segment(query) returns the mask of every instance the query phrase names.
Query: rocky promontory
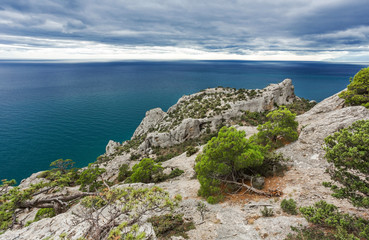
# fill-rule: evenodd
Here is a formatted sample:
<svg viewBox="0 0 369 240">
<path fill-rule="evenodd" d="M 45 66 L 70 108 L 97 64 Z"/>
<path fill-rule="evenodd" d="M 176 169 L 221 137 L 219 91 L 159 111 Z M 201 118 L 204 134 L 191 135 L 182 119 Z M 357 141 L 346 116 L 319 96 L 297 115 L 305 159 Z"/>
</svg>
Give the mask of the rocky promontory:
<svg viewBox="0 0 369 240">
<path fill-rule="evenodd" d="M 322 146 L 326 137 L 340 129 L 349 126 L 357 120 L 369 120 L 369 110 L 364 107 L 345 107 L 343 100 L 336 95 L 329 97 L 297 117 L 300 132 L 298 140 L 277 150 L 289 159 L 288 169 L 283 176 L 275 176 L 265 181 L 266 187 L 277 189 L 283 194 L 277 197 L 258 196 L 248 193 L 242 195 L 228 196 L 226 200 L 219 204 L 210 205 L 196 195 L 200 186 L 194 170 L 196 156 L 201 153 L 205 143 L 200 141 L 203 136 L 214 134 L 220 126 L 233 126 L 246 132 L 246 138 L 257 132 L 256 126 L 249 125 L 243 116 L 250 112 L 263 112 L 272 110 L 281 105 L 288 105 L 302 100 L 294 95 L 294 88 L 289 78 L 278 84 L 273 84 L 263 89 L 252 90 L 225 88 L 212 88 L 187 96 L 183 96 L 166 112 L 158 108 L 148 111 L 130 140 L 120 143 L 109 141 L 105 152 L 95 164 L 107 170 L 102 174 L 107 182 L 112 182 L 111 188 L 130 186 L 135 188 L 157 186 L 163 188 L 171 197 L 180 194 L 183 198 L 176 212 L 182 214 L 185 220 L 193 222 L 195 228 L 187 232 L 188 239 L 251 239 L 284 239 L 291 230 L 291 226 L 308 226 L 307 220 L 299 215 L 288 215 L 281 210 L 280 204 L 283 199 L 292 198 L 296 200 L 298 206 L 304 206 L 320 200 L 326 200 L 348 212 L 363 215 L 362 209 L 354 207 L 346 200 L 333 198 L 330 189 L 322 186 L 321 182 L 329 180 L 330 176 L 326 172 L 328 165 Z M 80 202 L 76 201 L 63 212 L 51 218 L 45 218 L 25 226 L 27 221 L 34 219 L 38 208 L 24 208 L 18 214 L 18 225 L 0 235 L 0 239 L 6 240 L 59 239 L 76 239 L 87 236 L 92 226 L 86 221 L 76 225 L 75 214 L 83 208 Z M 122 183 L 117 181 L 120 167 L 125 164 L 131 168 L 144 157 L 154 158 L 171 148 L 175 148 L 189 142 L 194 143 L 199 150 L 190 156 L 185 150 L 162 161 L 163 171 L 177 169 L 184 171 L 182 175 L 157 183 Z M 150 239 L 158 239 L 148 218 L 156 213 L 148 212 L 142 219 L 140 230 L 146 232 Z M 64 187 L 61 191 L 51 194 L 56 201 L 79 191 L 78 187 Z M 25 180 L 20 186 L 25 189 L 34 183 L 39 182 L 38 173 Z M 266 206 L 274 211 L 274 217 L 265 217 L 259 212 Z M 51 196 L 46 191 L 34 197 L 40 201 Z M 199 202 L 205 206 L 206 212 L 199 211 Z M 167 239 L 185 239 L 177 236 Z M 102 217 L 98 221 L 105 222 Z"/>
</svg>

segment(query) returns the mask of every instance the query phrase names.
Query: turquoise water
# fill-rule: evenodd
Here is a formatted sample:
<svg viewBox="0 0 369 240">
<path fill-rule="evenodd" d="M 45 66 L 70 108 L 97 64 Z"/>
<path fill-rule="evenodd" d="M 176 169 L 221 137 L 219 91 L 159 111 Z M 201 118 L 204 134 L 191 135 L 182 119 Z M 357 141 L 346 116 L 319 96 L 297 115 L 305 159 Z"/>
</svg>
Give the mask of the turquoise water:
<svg viewBox="0 0 369 240">
<path fill-rule="evenodd" d="M 55 63 L 0 61 L 0 178 L 14 178 L 18 181 L 37 171 L 48 169 L 49 163 L 60 158 L 73 159 L 79 168 L 93 161 L 105 151 L 105 147 L 109 139 L 120 141 L 129 139 L 147 111 L 152 108 L 160 107 L 165 111 L 184 94 L 190 94 L 209 87 L 262 88 L 271 83 L 277 83 L 286 78 L 292 78 L 296 95 L 319 101 L 345 88 L 350 77 L 366 65 L 301 62 L 263 62 L 241 61 L 197 61 L 175 62 L 121 62 L 99 63 Z"/>
</svg>

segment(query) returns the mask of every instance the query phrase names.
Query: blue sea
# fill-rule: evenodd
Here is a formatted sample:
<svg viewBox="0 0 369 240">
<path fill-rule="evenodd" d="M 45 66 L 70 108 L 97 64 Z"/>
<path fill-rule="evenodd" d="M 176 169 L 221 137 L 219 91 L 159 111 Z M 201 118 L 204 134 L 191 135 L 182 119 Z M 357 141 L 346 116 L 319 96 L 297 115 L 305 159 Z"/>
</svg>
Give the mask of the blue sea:
<svg viewBox="0 0 369 240">
<path fill-rule="evenodd" d="M 77 167 L 84 167 L 105 152 L 105 146 L 110 139 L 120 142 L 129 139 L 147 111 L 152 108 L 160 107 L 165 111 L 183 95 L 194 93 L 205 88 L 221 86 L 239 88 L 263 88 L 271 83 L 277 83 L 286 78 L 291 78 L 295 87 L 295 92 L 298 96 L 319 101 L 345 88 L 354 74 L 367 65 L 317 62 L 272 62 L 250 61 L 186 61 L 164 62 L 113 62 L 91 63 L 41 62 L 0 61 L 0 179 L 15 179 L 19 182 L 34 172 L 49 169 L 49 163 L 59 158 L 75 160 Z"/>
</svg>

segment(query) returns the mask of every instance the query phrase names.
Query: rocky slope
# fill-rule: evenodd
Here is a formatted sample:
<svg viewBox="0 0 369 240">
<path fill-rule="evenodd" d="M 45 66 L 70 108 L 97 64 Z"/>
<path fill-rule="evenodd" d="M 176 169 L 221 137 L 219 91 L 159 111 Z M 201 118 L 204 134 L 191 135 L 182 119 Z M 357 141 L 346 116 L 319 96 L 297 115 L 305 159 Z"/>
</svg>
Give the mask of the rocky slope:
<svg viewBox="0 0 369 240">
<path fill-rule="evenodd" d="M 147 111 L 145 117 L 137 128 L 132 137 L 131 142 L 134 142 L 133 148 L 142 153 L 150 153 L 153 147 L 169 147 L 183 142 L 187 140 L 196 138 L 208 131 L 215 131 L 219 125 L 231 124 L 232 120 L 242 115 L 245 111 L 260 112 L 274 109 L 276 106 L 290 104 L 296 99 L 291 79 L 286 79 L 278 84 L 272 84 L 261 90 L 258 89 L 254 90 L 226 88 L 215 88 L 207 89 L 191 95 L 181 97 L 176 104 L 171 107 L 165 112 L 158 108 Z M 114 155 L 113 149 L 117 149 L 118 143 L 111 141 L 107 147 L 107 155 Z M 122 148 L 127 147 L 127 142 L 123 144 Z"/>
<path fill-rule="evenodd" d="M 277 188 L 284 193 L 281 197 L 268 198 L 247 194 L 240 196 L 229 196 L 224 203 L 213 205 L 206 204 L 208 210 L 203 221 L 196 206 L 198 202 L 203 200 L 196 196 L 199 184 L 195 177 L 193 168 L 197 154 L 201 152 L 202 145 L 199 152 L 189 157 L 184 153 L 162 163 L 164 168 L 181 168 L 185 173 L 176 178 L 157 184 L 169 192 L 171 196 L 179 194 L 183 195 L 183 201 L 177 211 L 183 213 L 185 218 L 194 221 L 196 228 L 188 232 L 189 239 L 284 239 L 290 231 L 290 226 L 307 225 L 306 220 L 298 215 L 294 216 L 283 213 L 280 208 L 280 202 L 286 198 L 294 198 L 300 206 L 311 204 L 318 200 L 323 199 L 335 204 L 345 210 L 359 214 L 366 214 L 346 201 L 333 198 L 329 189 L 322 186 L 320 182 L 329 180 L 329 176 L 324 172 L 328 165 L 324 157 L 322 146 L 324 138 L 343 127 L 347 127 L 355 121 L 361 119 L 369 119 L 369 110 L 363 107 L 343 107 L 343 101 L 335 95 L 322 101 L 309 111 L 297 118 L 301 132 L 298 140 L 278 150 L 291 159 L 290 168 L 283 177 L 274 177 L 266 182 L 266 188 L 270 187 Z M 138 162 L 130 160 L 131 153 L 144 153 L 151 154 L 152 147 L 159 146 L 163 147 L 172 145 L 198 136 L 208 128 L 215 129 L 218 124 L 233 124 L 232 119 L 247 110 L 252 111 L 261 111 L 271 109 L 276 105 L 289 103 L 295 98 L 291 80 L 286 80 L 281 83 L 270 86 L 262 90 L 239 92 L 233 89 L 209 89 L 199 93 L 183 97 L 166 113 L 159 109 L 149 110 L 130 141 L 140 139 L 139 143 L 129 152 L 123 151 L 119 152 L 119 148 L 130 146 L 128 142 L 121 144 L 110 141 L 107 147 L 107 151 L 105 155 L 109 160 L 101 164 L 107 169 L 107 177 L 112 180 L 116 177 L 119 166 L 124 162 L 132 165 Z M 8 231 L 0 235 L 0 239 L 8 240 L 35 239 L 42 239 L 52 236 L 57 240 L 60 234 L 65 233 L 72 239 L 76 239 L 88 231 L 88 226 L 84 225 L 73 226 L 73 211 L 77 211 L 81 204 L 76 204 L 68 211 L 51 218 L 41 220 L 21 229 Z M 196 103 L 204 104 L 205 100 L 216 101 L 218 94 L 221 99 L 217 107 L 221 112 L 209 109 L 204 112 L 205 116 L 197 118 L 192 112 L 185 113 L 184 109 L 195 108 Z M 265 205 L 274 210 L 275 216 L 266 218 L 261 216 L 260 211 Z M 245 131 L 248 138 L 257 131 L 255 127 L 236 127 Z M 23 220 L 32 219 L 35 211 L 23 214 Z M 24 188 L 37 178 L 33 176 L 22 183 Z M 154 184 L 133 184 L 137 186 L 151 186 Z M 150 224 L 145 226 L 148 232 L 152 231 Z M 186 117 L 176 122 L 179 115 Z M 180 236 L 171 239 L 182 239 Z"/>
</svg>

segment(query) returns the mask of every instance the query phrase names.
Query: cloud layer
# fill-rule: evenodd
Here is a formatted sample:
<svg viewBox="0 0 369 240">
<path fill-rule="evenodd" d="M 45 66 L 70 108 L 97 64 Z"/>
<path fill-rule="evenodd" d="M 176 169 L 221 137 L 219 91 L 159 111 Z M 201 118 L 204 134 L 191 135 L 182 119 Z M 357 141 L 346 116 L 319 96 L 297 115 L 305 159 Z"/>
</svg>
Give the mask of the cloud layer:
<svg viewBox="0 0 369 240">
<path fill-rule="evenodd" d="M 217 0 L 207 1 L 189 0 L 151 1 L 106 0 L 102 1 L 88 0 L 81 1 L 63 0 L 3 0 L 0 6 L 0 58 L 51 59 L 228 59 L 317 60 L 369 61 L 369 5 L 366 0 L 261 0 L 257 1 L 241 0 Z"/>
</svg>

